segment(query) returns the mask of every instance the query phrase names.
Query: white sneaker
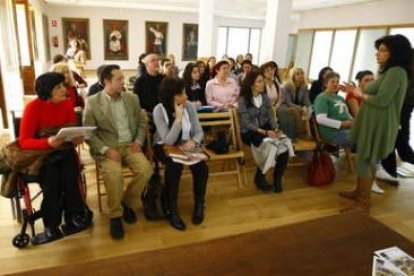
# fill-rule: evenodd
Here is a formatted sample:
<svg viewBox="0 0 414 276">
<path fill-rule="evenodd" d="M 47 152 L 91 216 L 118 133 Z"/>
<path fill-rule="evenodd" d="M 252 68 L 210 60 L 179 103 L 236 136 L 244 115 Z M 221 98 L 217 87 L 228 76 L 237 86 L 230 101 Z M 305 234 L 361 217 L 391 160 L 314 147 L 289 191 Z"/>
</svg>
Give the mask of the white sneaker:
<svg viewBox="0 0 414 276">
<path fill-rule="evenodd" d="M 378 181 L 374 180 L 372 185 L 371 192 L 379 194 L 383 194 L 384 192 L 384 190 L 378 186 L 377 182 Z"/>
<path fill-rule="evenodd" d="M 414 176 L 414 165 L 407 162 L 402 162 L 398 167 L 397 169 L 397 173 L 398 171 L 402 174 L 410 176 Z"/>
<path fill-rule="evenodd" d="M 399 181 L 398 177 L 394 177 L 392 176 L 383 169 L 379 169 L 381 170 L 377 170 L 375 176 L 376 178 L 384 180 L 393 182 L 397 182 Z"/>
</svg>

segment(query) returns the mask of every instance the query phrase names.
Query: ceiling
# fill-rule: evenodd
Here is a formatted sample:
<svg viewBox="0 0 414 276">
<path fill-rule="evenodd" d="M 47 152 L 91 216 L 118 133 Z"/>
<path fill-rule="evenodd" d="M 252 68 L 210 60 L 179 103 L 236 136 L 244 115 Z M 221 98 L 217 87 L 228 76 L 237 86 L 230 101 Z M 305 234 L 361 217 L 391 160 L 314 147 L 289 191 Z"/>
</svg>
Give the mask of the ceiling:
<svg viewBox="0 0 414 276">
<path fill-rule="evenodd" d="M 198 12 L 198 6 L 199 0 L 120 0 L 43 0 L 46 2 L 52 4 L 72 6 L 86 6 L 99 7 L 122 8 L 131 8 L 151 10 L 173 11 L 180 12 Z M 266 4 L 267 0 L 215 0 L 215 14 L 223 16 L 245 18 L 264 19 L 266 14 Z M 380 1 L 378 0 L 292 0 L 292 7 L 294 12 L 331 7 L 367 2 Z M 275 1 L 279 0 L 271 0 Z"/>
</svg>

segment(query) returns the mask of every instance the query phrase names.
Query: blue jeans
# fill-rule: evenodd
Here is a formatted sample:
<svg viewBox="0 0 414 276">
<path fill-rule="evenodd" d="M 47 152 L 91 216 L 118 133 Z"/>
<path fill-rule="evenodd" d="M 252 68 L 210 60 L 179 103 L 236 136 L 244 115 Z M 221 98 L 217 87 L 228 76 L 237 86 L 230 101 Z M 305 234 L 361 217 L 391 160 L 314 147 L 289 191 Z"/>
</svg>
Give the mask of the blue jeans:
<svg viewBox="0 0 414 276">
<path fill-rule="evenodd" d="M 354 145 L 354 144 L 349 138 L 350 130 L 346 129 L 340 129 L 335 136 L 331 139 L 329 139 L 337 145 L 337 146 L 348 147 L 353 147 Z"/>
</svg>

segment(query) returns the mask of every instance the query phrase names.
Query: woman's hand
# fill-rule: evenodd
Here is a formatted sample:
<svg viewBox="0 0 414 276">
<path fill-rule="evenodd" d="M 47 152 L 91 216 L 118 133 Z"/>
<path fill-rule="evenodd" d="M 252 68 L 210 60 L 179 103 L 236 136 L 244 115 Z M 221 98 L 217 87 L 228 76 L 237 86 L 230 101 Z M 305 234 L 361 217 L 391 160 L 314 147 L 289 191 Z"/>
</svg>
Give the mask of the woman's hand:
<svg viewBox="0 0 414 276">
<path fill-rule="evenodd" d="M 71 141 L 72 141 L 72 143 L 76 146 L 83 143 L 84 141 L 84 137 L 82 136 L 78 136 L 80 137 L 73 137 Z"/>
<path fill-rule="evenodd" d="M 184 149 L 185 150 L 189 151 L 193 150 L 196 146 L 196 142 L 193 140 L 189 140 L 187 141 L 182 145 Z"/>
<path fill-rule="evenodd" d="M 351 127 L 353 123 L 353 120 L 344 120 L 346 121 L 342 121 L 341 124 L 341 128 L 345 128 L 346 129 Z"/>
<path fill-rule="evenodd" d="M 175 120 L 179 122 L 181 122 L 183 117 L 184 110 L 184 106 L 181 104 L 176 104 L 176 102 L 174 106 L 175 112 Z"/>
<path fill-rule="evenodd" d="M 48 141 L 48 143 L 51 147 L 56 148 L 60 146 L 64 141 L 64 138 L 62 137 L 52 136 L 50 137 L 49 137 L 47 141 Z"/>
<path fill-rule="evenodd" d="M 267 129 L 266 134 L 269 138 L 277 138 L 278 136 L 277 137 L 277 133 L 276 131 L 268 130 Z"/>
<path fill-rule="evenodd" d="M 355 83 L 351 81 L 352 82 L 345 82 L 341 85 L 339 85 L 339 90 L 343 91 L 347 93 L 353 93 L 353 91 L 354 91 L 356 87 Z"/>
</svg>

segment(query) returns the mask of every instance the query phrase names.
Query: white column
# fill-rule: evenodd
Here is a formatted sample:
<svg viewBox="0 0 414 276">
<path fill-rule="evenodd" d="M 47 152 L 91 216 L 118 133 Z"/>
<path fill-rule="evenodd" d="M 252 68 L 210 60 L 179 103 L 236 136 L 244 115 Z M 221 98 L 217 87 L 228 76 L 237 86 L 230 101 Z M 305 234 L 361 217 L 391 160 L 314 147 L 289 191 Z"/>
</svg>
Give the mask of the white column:
<svg viewBox="0 0 414 276">
<path fill-rule="evenodd" d="M 272 60 L 277 62 L 280 67 L 284 67 L 286 60 L 287 47 L 288 43 L 288 38 L 292 23 L 291 20 L 292 0 L 267 0 L 267 5 L 265 26 L 263 30 L 261 44 L 259 62 L 261 63 Z"/>
<path fill-rule="evenodd" d="M 214 54 L 212 51 L 213 47 L 213 36 L 214 6 L 214 0 L 199 0 L 199 10 L 198 17 L 199 15 L 198 41 L 198 57 L 208 57 Z"/>
</svg>

